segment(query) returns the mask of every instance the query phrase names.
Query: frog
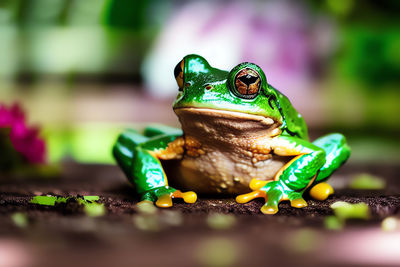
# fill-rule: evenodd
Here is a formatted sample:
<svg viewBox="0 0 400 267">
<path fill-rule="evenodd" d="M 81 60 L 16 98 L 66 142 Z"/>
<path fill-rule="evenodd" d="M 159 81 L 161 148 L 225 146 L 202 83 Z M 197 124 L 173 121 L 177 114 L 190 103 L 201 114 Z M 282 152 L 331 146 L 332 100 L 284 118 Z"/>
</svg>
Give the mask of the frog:
<svg viewBox="0 0 400 267">
<path fill-rule="evenodd" d="M 286 96 L 268 83 L 264 72 L 258 65 L 248 62 L 240 63 L 228 72 L 212 67 L 202 56 L 191 54 L 184 57 L 173 69 L 178 88 L 177 96 L 172 107 L 181 124 L 181 129 L 162 125 L 150 125 L 141 132 L 129 128 L 119 135 L 113 149 L 114 158 L 140 197 L 140 203 L 148 202 L 164 208 L 173 206 L 173 199 L 182 199 L 186 203 L 195 203 L 198 195 L 234 196 L 238 204 L 247 203 L 259 197 L 264 201 L 260 211 L 264 214 L 277 214 L 280 201 L 289 201 L 292 208 L 305 208 L 309 203 L 302 197 L 305 193 L 319 201 L 326 200 L 335 190 L 325 181 L 350 157 L 350 149 L 344 136 L 339 133 L 329 134 L 309 142 L 308 129 L 304 119 L 296 110 Z"/>
</svg>

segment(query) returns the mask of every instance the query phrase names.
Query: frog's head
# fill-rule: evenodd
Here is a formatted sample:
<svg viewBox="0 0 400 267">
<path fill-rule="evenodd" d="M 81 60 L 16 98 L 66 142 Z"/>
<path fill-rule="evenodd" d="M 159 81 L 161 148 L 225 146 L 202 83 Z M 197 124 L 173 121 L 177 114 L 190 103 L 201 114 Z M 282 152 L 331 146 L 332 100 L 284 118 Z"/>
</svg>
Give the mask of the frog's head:
<svg viewBox="0 0 400 267">
<path fill-rule="evenodd" d="M 178 95 L 173 107 L 175 112 L 181 120 L 198 119 L 199 117 L 187 117 L 187 113 L 204 114 L 209 116 L 228 117 L 232 120 L 243 121 L 256 121 L 260 124 L 282 124 L 282 118 L 278 108 L 273 100 L 274 94 L 274 89 L 268 85 L 265 74 L 261 68 L 255 64 L 247 62 L 239 64 L 229 72 L 221 70 L 211 67 L 207 61 L 202 57 L 197 55 L 188 55 L 179 62 L 175 68 L 174 73 L 179 89 Z"/>
</svg>

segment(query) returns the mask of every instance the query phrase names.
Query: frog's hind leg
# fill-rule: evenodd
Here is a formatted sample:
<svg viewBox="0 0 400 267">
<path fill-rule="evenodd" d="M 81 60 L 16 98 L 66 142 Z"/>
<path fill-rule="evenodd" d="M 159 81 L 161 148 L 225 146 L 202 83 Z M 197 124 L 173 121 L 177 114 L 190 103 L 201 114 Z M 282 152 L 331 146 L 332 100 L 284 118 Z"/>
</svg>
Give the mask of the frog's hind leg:
<svg viewBox="0 0 400 267">
<path fill-rule="evenodd" d="M 315 199 L 320 200 L 325 200 L 331 194 L 333 194 L 333 188 L 328 184 L 324 182 L 330 177 L 333 172 L 346 162 L 350 155 L 350 149 L 346 142 L 345 137 L 341 134 L 336 133 L 334 134 L 327 135 L 317 139 L 312 143 L 325 150 L 326 154 L 326 162 L 320 170 L 312 186 L 310 191 L 310 195 Z"/>
<path fill-rule="evenodd" d="M 145 142 L 149 140 L 149 138 L 140 134 L 136 131 L 132 129 L 127 129 L 121 134 L 119 136 L 116 143 L 113 148 L 113 154 L 118 164 L 125 174 L 125 175 L 129 177 L 131 173 L 133 153 L 135 148 L 140 144 Z"/>
</svg>

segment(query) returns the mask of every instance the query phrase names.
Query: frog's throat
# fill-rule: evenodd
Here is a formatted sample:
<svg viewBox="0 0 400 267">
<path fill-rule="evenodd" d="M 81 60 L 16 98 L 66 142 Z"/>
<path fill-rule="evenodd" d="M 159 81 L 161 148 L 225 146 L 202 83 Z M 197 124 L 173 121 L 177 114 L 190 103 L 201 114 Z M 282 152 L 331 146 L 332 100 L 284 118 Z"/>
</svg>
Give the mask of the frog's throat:
<svg viewBox="0 0 400 267">
<path fill-rule="evenodd" d="M 203 116 L 201 115 L 212 117 L 221 117 L 240 120 L 245 121 L 251 121 L 256 123 L 262 125 L 269 127 L 277 122 L 271 118 L 258 115 L 251 114 L 234 111 L 220 110 L 216 109 L 204 108 L 198 108 L 187 107 L 183 108 L 175 108 L 174 111 L 180 119 L 184 115 L 189 113 L 194 115 Z"/>
</svg>

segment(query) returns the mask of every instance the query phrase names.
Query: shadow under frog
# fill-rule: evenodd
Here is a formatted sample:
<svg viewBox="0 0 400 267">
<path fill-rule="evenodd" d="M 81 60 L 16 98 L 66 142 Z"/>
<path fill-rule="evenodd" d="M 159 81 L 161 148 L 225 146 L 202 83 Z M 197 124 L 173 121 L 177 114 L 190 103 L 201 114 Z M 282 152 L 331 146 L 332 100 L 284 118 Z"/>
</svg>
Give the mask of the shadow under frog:
<svg viewBox="0 0 400 267">
<path fill-rule="evenodd" d="M 343 135 L 337 133 L 324 136 L 312 142 L 309 141 L 307 127 L 303 118 L 293 107 L 287 97 L 267 83 L 266 76 L 260 67 L 252 63 L 241 63 L 228 72 L 211 67 L 205 59 L 197 55 L 187 55 L 175 68 L 174 73 L 179 89 L 173 108 L 183 128 L 177 129 L 165 126 L 147 127 L 142 134 L 132 130 L 127 130 L 121 134 L 113 148 L 114 157 L 143 201 L 150 201 L 161 207 L 171 207 L 173 198 L 181 198 L 188 203 L 194 203 L 197 199 L 196 193 L 211 194 L 217 193 L 235 195 L 237 203 L 245 203 L 259 197 L 264 198 L 265 202 L 260 211 L 266 214 L 275 214 L 278 210 L 279 201 L 289 200 L 292 207 L 301 208 L 308 205 L 302 196 L 306 189 L 310 189 L 310 194 L 314 199 L 325 200 L 333 191 L 332 187 L 325 182 L 333 172 L 343 164 L 350 156 L 350 150 Z M 174 188 L 194 191 L 183 192 Z"/>
</svg>

